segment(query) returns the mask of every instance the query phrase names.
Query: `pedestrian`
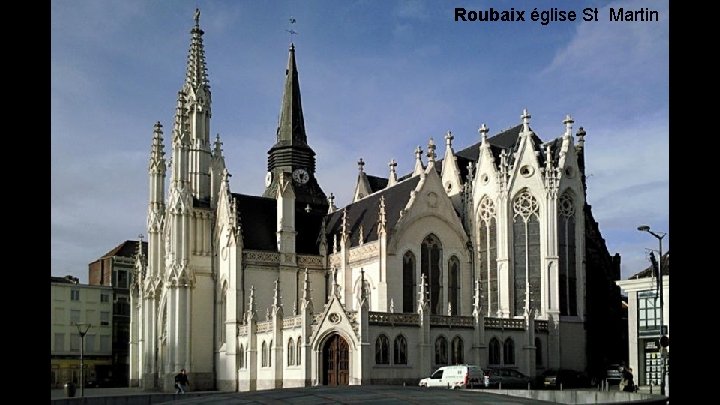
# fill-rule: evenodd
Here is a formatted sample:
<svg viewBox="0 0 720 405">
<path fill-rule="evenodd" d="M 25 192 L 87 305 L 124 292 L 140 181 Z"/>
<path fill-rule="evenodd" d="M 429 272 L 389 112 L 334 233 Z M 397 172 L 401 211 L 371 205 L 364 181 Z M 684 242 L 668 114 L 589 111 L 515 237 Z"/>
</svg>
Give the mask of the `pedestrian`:
<svg viewBox="0 0 720 405">
<path fill-rule="evenodd" d="M 175 382 L 176 394 L 184 394 L 187 390 L 187 386 L 190 384 L 185 369 L 181 369 L 179 373 L 175 377 Z"/>
<path fill-rule="evenodd" d="M 631 367 L 626 367 L 623 371 L 623 379 L 626 383 L 622 390 L 626 392 L 635 392 L 635 387 L 634 380 Z"/>
</svg>

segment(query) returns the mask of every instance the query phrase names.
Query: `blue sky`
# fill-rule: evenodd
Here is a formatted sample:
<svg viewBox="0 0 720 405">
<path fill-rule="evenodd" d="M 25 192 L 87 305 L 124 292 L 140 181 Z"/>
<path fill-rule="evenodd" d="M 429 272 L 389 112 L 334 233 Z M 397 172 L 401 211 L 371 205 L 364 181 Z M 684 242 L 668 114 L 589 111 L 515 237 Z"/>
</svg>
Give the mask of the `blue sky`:
<svg viewBox="0 0 720 405">
<path fill-rule="evenodd" d="M 367 1 L 52 0 L 51 9 L 51 275 L 73 275 L 87 283 L 87 265 L 123 241 L 146 234 L 148 183 L 147 170 L 153 125 L 158 120 L 164 125 L 167 149 L 177 92 L 183 84 L 194 9 L 199 6 L 212 94 L 211 134 L 220 134 L 234 192 L 257 195 L 263 192 L 268 150 L 274 142 L 287 58 L 289 17 L 293 17 L 304 114 L 309 142 L 317 154 L 317 177 L 326 194 L 334 193 L 339 206 L 349 203 L 357 174 L 357 159 L 363 157 L 369 174 L 387 176 L 387 162 L 395 158 L 401 175 L 412 170 L 416 145 L 426 146 L 430 136 L 440 143 L 438 154 L 444 153 L 443 135 L 451 129 L 456 151 L 479 141 L 478 126 L 486 122 L 491 135 L 519 123 L 523 107 L 532 114 L 531 126 L 544 142 L 563 134 L 566 113 L 586 130 L 586 168 L 589 202 L 611 253 L 621 253 L 623 279 L 648 266 L 647 249 L 658 249 L 657 239 L 636 229 L 642 223 L 657 231 L 668 232 L 669 204 L 669 57 L 668 0 L 578 1 Z M 526 10 L 526 22 L 454 22 L 454 7 Z M 528 19 L 535 8 L 583 11 L 585 7 L 598 7 L 600 21 L 551 22 L 546 26 Z M 659 10 L 658 22 L 608 22 L 608 7 Z M 670 234 L 662 241 L 665 252 L 669 247 Z"/>
</svg>

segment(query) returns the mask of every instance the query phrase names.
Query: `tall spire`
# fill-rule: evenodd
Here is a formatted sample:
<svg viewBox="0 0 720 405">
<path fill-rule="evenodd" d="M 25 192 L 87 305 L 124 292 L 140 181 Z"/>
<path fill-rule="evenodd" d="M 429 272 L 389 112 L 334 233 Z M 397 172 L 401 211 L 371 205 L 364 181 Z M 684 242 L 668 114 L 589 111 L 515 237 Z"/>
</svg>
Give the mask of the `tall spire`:
<svg viewBox="0 0 720 405">
<path fill-rule="evenodd" d="M 154 126 L 149 168 L 152 173 L 157 173 L 163 175 L 165 174 L 166 168 L 165 154 L 163 140 L 163 133 L 161 124 L 158 120 Z"/>
<path fill-rule="evenodd" d="M 188 57 L 187 69 L 185 85 L 197 89 L 201 86 L 209 87 L 209 82 L 208 77 L 202 36 L 205 32 L 199 27 L 200 10 L 196 8 L 194 18 L 195 24 L 191 31 L 192 37 Z"/>
<path fill-rule="evenodd" d="M 295 58 L 295 46 L 291 43 L 289 50 L 289 56 L 286 71 L 286 76 L 279 123 L 277 131 L 277 142 L 286 142 L 290 144 L 307 144 L 307 137 L 305 129 L 301 101 L 298 73 Z"/>
</svg>

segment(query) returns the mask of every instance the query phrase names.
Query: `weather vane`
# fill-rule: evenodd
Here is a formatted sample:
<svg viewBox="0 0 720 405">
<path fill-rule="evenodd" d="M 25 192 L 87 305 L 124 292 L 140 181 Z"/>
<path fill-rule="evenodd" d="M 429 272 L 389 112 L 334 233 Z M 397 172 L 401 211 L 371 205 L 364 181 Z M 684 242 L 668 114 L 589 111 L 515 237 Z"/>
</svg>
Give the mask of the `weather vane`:
<svg viewBox="0 0 720 405">
<path fill-rule="evenodd" d="M 292 41 L 293 36 L 298 34 L 299 33 L 292 29 L 293 24 L 297 23 L 296 22 L 296 20 L 294 17 L 290 17 L 289 20 L 289 29 L 285 30 L 289 33 L 290 37 L 290 42 L 293 43 L 293 39 Z"/>
</svg>

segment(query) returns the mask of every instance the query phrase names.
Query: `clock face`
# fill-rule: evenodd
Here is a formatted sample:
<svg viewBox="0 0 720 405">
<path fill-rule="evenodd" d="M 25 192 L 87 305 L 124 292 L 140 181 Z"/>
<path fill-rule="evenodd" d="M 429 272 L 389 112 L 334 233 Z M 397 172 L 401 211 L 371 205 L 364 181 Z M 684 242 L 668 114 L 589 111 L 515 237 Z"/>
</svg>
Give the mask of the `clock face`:
<svg viewBox="0 0 720 405">
<path fill-rule="evenodd" d="M 268 187 L 269 187 L 272 181 L 272 172 L 267 172 L 265 179 L 265 186 Z"/>
<path fill-rule="evenodd" d="M 293 173 L 293 179 L 299 184 L 303 184 L 307 183 L 309 179 L 309 175 L 305 169 L 299 168 L 301 169 L 296 169 Z"/>
</svg>

